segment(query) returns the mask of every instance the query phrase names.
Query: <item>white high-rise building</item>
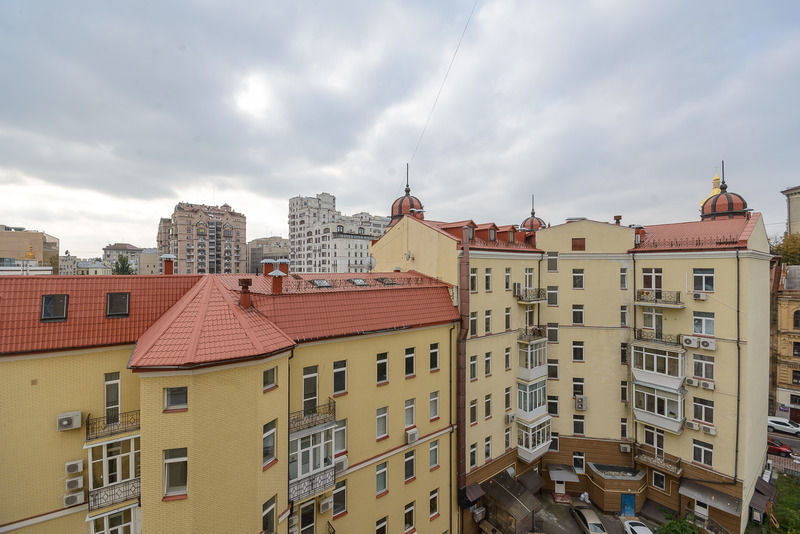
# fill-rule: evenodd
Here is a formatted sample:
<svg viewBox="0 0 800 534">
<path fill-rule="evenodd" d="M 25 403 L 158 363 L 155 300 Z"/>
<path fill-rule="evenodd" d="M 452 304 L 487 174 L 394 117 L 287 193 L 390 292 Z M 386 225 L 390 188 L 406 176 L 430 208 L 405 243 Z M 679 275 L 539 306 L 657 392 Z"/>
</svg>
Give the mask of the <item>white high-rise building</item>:
<svg viewBox="0 0 800 534">
<path fill-rule="evenodd" d="M 389 217 L 373 215 L 363 212 L 352 215 L 342 215 L 335 207 L 335 196 L 324 192 L 312 197 L 292 197 L 289 202 L 290 269 L 294 272 L 367 272 L 369 268 L 369 242 L 383 235 L 390 221 Z"/>
</svg>

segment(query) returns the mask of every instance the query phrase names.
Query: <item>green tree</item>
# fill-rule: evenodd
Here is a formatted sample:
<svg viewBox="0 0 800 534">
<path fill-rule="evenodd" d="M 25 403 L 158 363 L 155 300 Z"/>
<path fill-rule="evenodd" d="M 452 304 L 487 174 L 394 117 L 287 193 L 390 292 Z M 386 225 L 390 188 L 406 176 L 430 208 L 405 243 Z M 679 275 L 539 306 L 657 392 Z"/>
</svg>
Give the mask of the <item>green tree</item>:
<svg viewBox="0 0 800 534">
<path fill-rule="evenodd" d="M 117 275 L 127 275 L 134 274 L 134 272 L 130 265 L 127 256 L 119 255 L 113 267 L 112 274 Z"/>
<path fill-rule="evenodd" d="M 668 515 L 669 520 L 656 529 L 656 534 L 698 534 L 699 530 L 692 522 L 694 518 L 691 513 L 687 512 L 682 517 L 677 517 Z"/>
<path fill-rule="evenodd" d="M 774 245 L 772 252 L 781 256 L 781 262 L 785 264 L 795 265 L 800 264 L 800 233 L 793 233 L 791 234 L 786 234 L 780 242 Z"/>
</svg>

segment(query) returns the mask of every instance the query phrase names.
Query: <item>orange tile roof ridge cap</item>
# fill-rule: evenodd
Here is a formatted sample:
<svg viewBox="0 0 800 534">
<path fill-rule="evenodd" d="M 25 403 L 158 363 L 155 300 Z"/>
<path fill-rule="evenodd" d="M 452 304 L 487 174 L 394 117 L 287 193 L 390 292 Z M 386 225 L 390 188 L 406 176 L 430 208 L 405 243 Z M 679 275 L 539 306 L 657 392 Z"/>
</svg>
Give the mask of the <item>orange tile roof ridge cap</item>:
<svg viewBox="0 0 800 534">
<path fill-rule="evenodd" d="M 203 286 L 200 291 L 199 297 L 201 298 L 200 304 L 193 327 L 192 339 L 188 347 L 188 355 L 196 354 L 200 339 L 203 325 L 208 308 L 211 293 L 213 288 L 208 286 L 214 286 L 213 278 L 205 277 Z M 207 282 L 210 278 L 213 282 Z"/>
<path fill-rule="evenodd" d="M 255 334 L 245 320 L 245 314 L 250 312 L 245 311 L 235 300 L 233 296 L 236 292 L 228 289 L 223 285 L 221 281 L 215 281 L 224 297 L 227 300 L 232 309 L 234 315 L 237 321 L 255 348 L 262 350 L 267 350 L 258 339 Z M 294 345 L 294 342 L 286 333 L 271 321 L 251 304 L 250 309 L 270 324 L 288 340 Z M 285 276 L 285 272 L 280 274 Z"/>
</svg>

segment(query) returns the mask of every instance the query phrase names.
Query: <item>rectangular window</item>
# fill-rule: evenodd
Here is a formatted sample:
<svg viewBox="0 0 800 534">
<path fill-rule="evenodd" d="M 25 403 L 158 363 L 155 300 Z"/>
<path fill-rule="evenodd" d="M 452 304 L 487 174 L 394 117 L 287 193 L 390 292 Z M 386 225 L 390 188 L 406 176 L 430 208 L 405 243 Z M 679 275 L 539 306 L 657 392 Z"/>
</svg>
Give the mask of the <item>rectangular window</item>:
<svg viewBox="0 0 800 534">
<path fill-rule="evenodd" d="M 387 490 L 387 462 L 383 462 L 376 465 L 376 494 L 379 495 Z"/>
<path fill-rule="evenodd" d="M 405 401 L 404 414 L 404 418 L 405 428 L 407 429 L 415 426 L 415 399 L 409 399 Z"/>
<path fill-rule="evenodd" d="M 507 371 L 511 369 L 511 350 L 510 346 L 505 348 L 504 356 L 505 370 Z"/>
<path fill-rule="evenodd" d="M 347 364 L 346 360 L 342 360 L 333 362 L 333 394 L 339 394 L 347 392 Z"/>
<path fill-rule="evenodd" d="M 315 364 L 314 366 L 303 367 L 303 405 L 304 413 L 307 415 L 315 414 L 317 409 L 318 399 L 317 379 L 318 377 L 318 368 Z"/>
<path fill-rule="evenodd" d="M 188 387 L 183 387 L 165 388 L 165 410 L 187 409 L 188 405 Z"/>
<path fill-rule="evenodd" d="M 105 413 L 106 425 L 119 422 L 120 408 L 120 372 L 104 373 Z"/>
<path fill-rule="evenodd" d="M 680 353 L 639 346 L 634 346 L 633 351 L 633 368 L 651 372 L 676 377 L 682 376 L 683 370 L 683 358 Z"/>
<path fill-rule="evenodd" d="M 554 416 L 558 416 L 559 412 L 559 405 L 558 396 L 547 396 L 548 414 Z"/>
<path fill-rule="evenodd" d="M 572 305 L 572 324 L 577 325 L 584 325 L 584 305 Z"/>
<path fill-rule="evenodd" d="M 506 411 L 511 410 L 511 405 L 512 397 L 511 392 L 511 388 L 510 386 L 505 388 L 504 395 L 504 406 Z"/>
<path fill-rule="evenodd" d="M 800 342 L 793 342 L 792 345 L 792 353 L 793 357 L 800 357 Z"/>
<path fill-rule="evenodd" d="M 800 405 L 800 395 L 790 395 L 790 404 L 794 406 Z"/>
<path fill-rule="evenodd" d="M 572 238 L 572 250 L 575 251 L 584 251 L 586 250 L 585 245 L 585 238 Z"/>
<path fill-rule="evenodd" d="M 800 385 L 800 371 L 796 370 L 792 370 L 792 383 L 796 385 Z"/>
<path fill-rule="evenodd" d="M 188 459 L 187 452 L 187 448 L 172 449 L 164 450 L 164 495 L 182 495 L 187 493 Z"/>
<path fill-rule="evenodd" d="M 415 375 L 415 348 L 405 348 L 405 375 L 407 378 Z"/>
<path fill-rule="evenodd" d="M 277 386 L 276 382 L 277 370 L 276 366 L 263 371 L 263 390 L 268 390 Z"/>
<path fill-rule="evenodd" d="M 621 343 L 620 346 L 620 363 L 623 364 L 627 364 L 628 362 L 628 343 Z"/>
<path fill-rule="evenodd" d="M 572 289 L 584 289 L 584 269 L 572 269 Z"/>
<path fill-rule="evenodd" d="M 534 276 L 534 271 L 532 267 L 526 267 L 524 270 L 524 285 L 525 289 L 531 289 L 534 287 L 533 282 Z"/>
<path fill-rule="evenodd" d="M 430 369 L 431 371 L 439 369 L 439 347 L 438 343 L 430 344 L 429 363 Z"/>
<path fill-rule="evenodd" d="M 505 289 L 506 291 L 511 290 L 511 268 L 507 267 L 505 269 Z"/>
<path fill-rule="evenodd" d="M 388 534 L 387 519 L 387 517 L 383 517 L 376 522 L 376 525 L 375 534 Z"/>
<path fill-rule="evenodd" d="M 559 434 L 556 432 L 551 432 L 551 442 L 549 448 L 550 452 L 551 451 L 559 452 Z"/>
<path fill-rule="evenodd" d="M 484 372 L 485 376 L 491 376 L 492 373 L 491 368 L 491 352 L 487 352 L 485 353 L 484 364 Z"/>
<path fill-rule="evenodd" d="M 505 329 L 510 331 L 511 327 L 511 308 L 506 306 L 504 315 L 505 319 Z"/>
<path fill-rule="evenodd" d="M 558 252 L 547 252 L 547 272 L 558 272 Z"/>
<path fill-rule="evenodd" d="M 666 484 L 666 478 L 664 474 L 658 471 L 652 470 L 652 486 L 665 492 Z"/>
<path fill-rule="evenodd" d="M 491 394 L 487 394 L 485 395 L 484 406 L 484 417 L 487 418 L 491 417 Z"/>
<path fill-rule="evenodd" d="M 714 312 L 699 312 L 695 311 L 693 314 L 693 331 L 695 334 L 708 335 L 714 336 Z"/>
<path fill-rule="evenodd" d="M 510 449 L 511 445 L 511 431 L 510 427 L 506 427 L 504 433 L 504 446 L 506 450 Z"/>
<path fill-rule="evenodd" d="M 547 286 L 546 290 L 547 300 L 547 305 L 552 306 L 558 306 L 558 286 Z"/>
<path fill-rule="evenodd" d="M 576 435 L 585 435 L 585 425 L 584 416 L 580 415 L 573 415 L 573 433 Z"/>
<path fill-rule="evenodd" d="M 572 357 L 573 361 L 578 362 L 584 362 L 584 341 L 573 341 L 572 348 Z"/>
<path fill-rule="evenodd" d="M 695 268 L 693 271 L 693 287 L 694 291 L 709 292 L 714 292 L 714 268 Z"/>
<path fill-rule="evenodd" d="M 404 532 L 408 532 L 414 529 L 415 523 L 415 518 L 414 513 L 415 503 L 411 502 L 405 506 L 404 513 Z"/>
<path fill-rule="evenodd" d="M 693 461 L 711 467 L 713 458 L 713 445 L 697 440 L 693 440 Z"/>
<path fill-rule="evenodd" d="M 525 312 L 525 325 L 528 326 L 534 326 L 534 307 L 532 306 L 527 306 Z"/>
<path fill-rule="evenodd" d="M 491 310 L 486 310 L 485 313 L 485 334 L 489 334 L 491 331 Z"/>
<path fill-rule="evenodd" d="M 346 511 L 346 480 L 344 480 L 336 483 L 335 488 L 333 492 L 333 517 L 342 514 Z"/>
<path fill-rule="evenodd" d="M 491 436 L 487 436 L 485 439 L 484 446 L 484 461 L 487 462 L 492 459 L 491 458 Z"/>
<path fill-rule="evenodd" d="M 625 326 L 627 326 L 628 322 L 628 307 L 626 306 L 621 306 L 620 309 L 620 325 L 624 327 Z"/>
<path fill-rule="evenodd" d="M 388 353 L 380 353 L 377 355 L 376 366 L 376 382 L 379 384 L 388 382 Z"/>
<path fill-rule="evenodd" d="M 431 420 L 438 419 L 439 415 L 439 392 L 430 392 L 429 403 L 429 419 Z"/>
<path fill-rule="evenodd" d="M 477 334 L 477 312 L 470 312 L 470 335 L 472 336 L 476 336 Z"/>
<path fill-rule="evenodd" d="M 438 488 L 430 491 L 429 502 L 429 517 L 433 518 L 438 515 L 439 511 L 438 504 Z"/>
<path fill-rule="evenodd" d="M 584 460 L 585 462 L 585 456 L 583 452 L 573 452 L 573 467 L 577 473 L 583 473 L 585 468 Z"/>
<path fill-rule="evenodd" d="M 693 400 L 693 413 L 694 419 L 706 423 L 710 425 L 714 425 L 714 401 L 703 399 L 695 397 Z"/>
<path fill-rule="evenodd" d="M 333 433 L 333 439 L 334 455 L 339 455 L 347 452 L 347 441 L 346 432 L 347 420 L 345 419 L 336 422 L 336 427 Z"/>
<path fill-rule="evenodd" d="M 406 452 L 404 456 L 404 478 L 405 482 L 409 482 L 411 480 L 415 478 L 415 459 L 414 450 Z"/>
<path fill-rule="evenodd" d="M 66 320 L 67 318 L 68 302 L 68 295 L 64 294 L 53 294 L 49 295 L 42 295 L 41 316 L 41 321 L 53 321 Z"/>
<path fill-rule="evenodd" d="M 477 268 L 470 268 L 470 291 L 473 292 L 477 292 L 477 284 L 478 286 L 477 277 Z"/>
<path fill-rule="evenodd" d="M 474 399 L 470 401 L 469 413 L 470 417 L 470 424 L 476 424 L 477 422 L 477 399 Z"/>
<path fill-rule="evenodd" d="M 620 268 L 619 276 L 620 284 L 620 289 L 625 291 L 628 287 L 627 286 L 627 268 L 622 267 L 624 268 Z"/>
<path fill-rule="evenodd" d="M 276 534 L 276 518 L 275 514 L 276 496 L 274 496 L 262 505 L 262 534 Z"/>
<path fill-rule="evenodd" d="M 548 371 L 548 379 L 558 379 L 558 359 L 547 359 Z"/>
<path fill-rule="evenodd" d="M 659 325 L 660 329 L 663 320 L 663 316 L 659 311 L 654 308 L 649 307 L 645 307 L 642 309 L 643 319 L 643 328 L 655 328 L 655 325 Z"/>
<path fill-rule="evenodd" d="M 383 407 L 376 410 L 376 438 L 380 439 L 381 438 L 388 436 L 388 407 Z"/>
<path fill-rule="evenodd" d="M 584 378 L 573 378 L 573 396 L 584 395 Z"/>
<path fill-rule="evenodd" d="M 472 443 L 469 448 L 469 466 L 470 468 L 474 468 L 476 466 L 477 462 L 477 445 L 476 443 Z"/>
<path fill-rule="evenodd" d="M 123 317 L 129 315 L 129 302 L 130 292 L 120 292 L 118 293 L 107 293 L 107 300 L 106 317 Z"/>
<path fill-rule="evenodd" d="M 429 468 L 432 469 L 439 465 L 438 446 L 438 440 L 434 440 L 429 443 Z"/>
<path fill-rule="evenodd" d="M 620 421 L 620 435 L 622 439 L 626 439 L 628 437 L 627 418 L 621 418 Z"/>
<path fill-rule="evenodd" d="M 628 400 L 628 383 L 626 380 L 622 380 L 620 384 L 620 398 L 621 402 L 627 402 Z"/>
<path fill-rule="evenodd" d="M 469 370 L 469 374 L 470 380 L 477 380 L 477 355 L 470 356 Z"/>
<path fill-rule="evenodd" d="M 492 290 L 492 269 L 490 268 L 485 268 L 485 277 L 484 275 L 485 283 L 485 291 L 489 292 L 490 291 Z"/>
<path fill-rule="evenodd" d="M 547 338 L 548 342 L 557 343 L 558 341 L 558 323 L 547 323 Z"/>
</svg>

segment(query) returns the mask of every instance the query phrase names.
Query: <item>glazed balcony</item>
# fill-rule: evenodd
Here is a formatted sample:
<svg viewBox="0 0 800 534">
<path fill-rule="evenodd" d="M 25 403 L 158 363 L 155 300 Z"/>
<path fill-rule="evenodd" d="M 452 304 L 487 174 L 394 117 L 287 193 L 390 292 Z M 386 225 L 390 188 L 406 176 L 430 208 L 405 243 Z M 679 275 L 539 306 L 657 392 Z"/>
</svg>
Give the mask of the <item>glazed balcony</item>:
<svg viewBox="0 0 800 534">
<path fill-rule="evenodd" d="M 140 410 L 126 412 L 120 413 L 113 416 L 108 416 L 97 418 L 91 418 L 91 414 L 87 414 L 86 425 L 86 441 L 89 441 L 100 438 L 137 430 L 140 428 Z"/>
<path fill-rule="evenodd" d="M 118 504 L 131 499 L 137 499 L 140 495 L 140 477 L 131 479 L 92 490 L 89 491 L 88 508 L 89 512 Z"/>
<path fill-rule="evenodd" d="M 666 471 L 676 476 L 682 475 L 681 459 L 679 457 L 663 453 L 663 451 L 657 450 L 651 446 L 643 444 L 637 444 L 634 458 L 636 462 L 644 464 L 659 470 Z"/>
<path fill-rule="evenodd" d="M 520 304 L 529 304 L 538 302 L 542 302 L 546 300 L 546 290 L 543 288 L 531 288 L 525 287 L 520 284 L 515 284 L 513 287 L 513 295 Z"/>
<path fill-rule="evenodd" d="M 517 448 L 517 457 L 523 461 L 530 464 L 544 455 L 549 449 L 551 441 L 549 439 L 533 449 L 529 449 L 519 446 Z"/>
<path fill-rule="evenodd" d="M 288 494 L 288 500 L 291 502 L 301 502 L 306 499 L 320 494 L 331 488 L 335 485 L 335 468 L 332 464 L 331 466 L 298 479 L 289 481 Z"/>
<path fill-rule="evenodd" d="M 327 403 L 308 407 L 289 414 L 289 434 L 294 433 L 321 425 L 334 424 L 336 420 L 335 403 L 334 399 L 329 399 Z"/>
<path fill-rule="evenodd" d="M 637 289 L 634 305 L 641 306 L 680 309 L 685 308 L 686 304 L 681 299 L 681 291 L 670 291 L 658 289 Z"/>
</svg>

